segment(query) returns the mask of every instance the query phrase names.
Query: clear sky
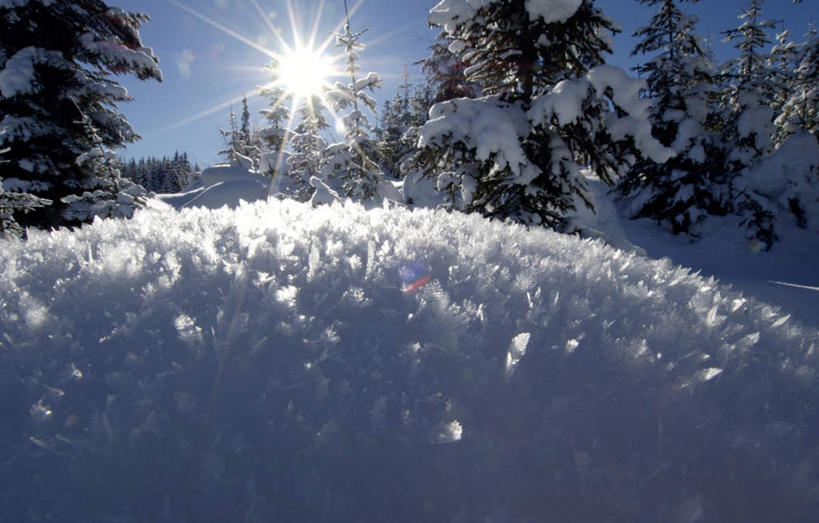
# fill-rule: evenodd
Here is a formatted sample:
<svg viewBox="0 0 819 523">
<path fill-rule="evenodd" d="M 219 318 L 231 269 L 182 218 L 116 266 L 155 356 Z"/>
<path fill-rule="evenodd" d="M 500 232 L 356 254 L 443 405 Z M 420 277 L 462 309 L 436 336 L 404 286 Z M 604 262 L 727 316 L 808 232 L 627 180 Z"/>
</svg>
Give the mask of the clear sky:
<svg viewBox="0 0 819 523">
<path fill-rule="evenodd" d="M 296 27 L 304 41 L 315 33 L 317 44 L 323 43 L 344 20 L 344 0 L 186 0 L 110 0 L 109 5 L 149 14 L 152 18 L 141 31 L 144 44 L 154 48 L 164 74 L 164 83 L 142 82 L 126 76 L 121 79 L 135 100 L 120 107 L 143 139 L 122 152 L 124 158 L 171 155 L 177 150 L 186 152 L 203 167 L 215 162 L 223 141 L 216 128 L 227 126 L 229 110 L 241 111 L 241 96 L 246 92 L 256 125 L 263 124 L 257 112 L 267 104 L 264 99 L 253 95 L 255 88 L 271 80 L 264 68 L 271 61 L 264 49 L 280 52 L 281 48 L 271 28 L 275 28 L 288 43 L 294 40 L 292 28 Z M 362 39 L 367 47 L 360 53 L 363 73 L 373 71 L 382 74 L 385 87 L 375 96 L 380 102 L 393 95 L 406 65 L 413 81 L 421 81 L 423 77 L 414 62 L 425 57 L 437 31 L 427 28 L 426 15 L 438 0 L 348 0 L 352 12 L 351 23 L 353 31 L 368 29 Z M 635 63 L 628 55 L 634 44 L 629 35 L 649 21 L 653 11 L 634 0 L 598 0 L 597 5 L 622 25 L 624 31 L 615 39 L 615 53 L 610 62 L 627 68 Z M 731 52 L 719 43 L 721 31 L 734 26 L 744 0 L 703 0 L 686 9 L 700 17 L 699 33 L 711 38 L 721 59 Z M 785 20 L 785 25 L 798 40 L 806 32 L 808 22 L 819 19 L 816 0 L 808 0 L 795 7 L 791 0 L 767 0 L 764 5 L 766 17 Z M 337 53 L 331 41 L 328 53 Z"/>
</svg>

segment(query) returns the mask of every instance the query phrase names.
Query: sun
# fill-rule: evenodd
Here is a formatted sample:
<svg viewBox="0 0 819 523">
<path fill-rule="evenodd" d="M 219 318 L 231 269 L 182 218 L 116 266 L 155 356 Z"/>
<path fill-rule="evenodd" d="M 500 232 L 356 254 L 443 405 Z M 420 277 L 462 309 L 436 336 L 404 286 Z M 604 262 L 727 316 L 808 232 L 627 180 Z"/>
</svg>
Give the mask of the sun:
<svg viewBox="0 0 819 523">
<path fill-rule="evenodd" d="M 332 62 L 318 51 L 305 47 L 300 46 L 289 50 L 278 58 L 278 62 L 274 69 L 278 84 L 289 94 L 298 99 L 308 99 L 314 96 L 320 96 L 325 88 L 329 85 L 328 79 L 336 74 L 332 66 Z"/>
</svg>

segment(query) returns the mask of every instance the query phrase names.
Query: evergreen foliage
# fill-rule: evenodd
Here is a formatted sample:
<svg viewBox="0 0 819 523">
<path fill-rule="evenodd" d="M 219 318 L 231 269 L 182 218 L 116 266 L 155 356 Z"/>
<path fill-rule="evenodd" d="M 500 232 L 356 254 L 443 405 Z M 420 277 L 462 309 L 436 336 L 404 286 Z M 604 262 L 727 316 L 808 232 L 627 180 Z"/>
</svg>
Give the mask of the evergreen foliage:
<svg viewBox="0 0 819 523">
<path fill-rule="evenodd" d="M 708 215 L 739 214 L 752 246 L 768 250 L 777 239 L 783 217 L 802 228 L 819 226 L 818 143 L 809 133 L 816 126 L 810 122 L 816 113 L 816 82 L 810 80 L 812 60 L 815 65 L 815 33 L 803 44 L 794 43 L 785 29 L 776 36 L 776 45 L 772 45 L 771 33 L 778 22 L 762 18 L 762 0 L 752 0 L 742 9 L 740 26 L 726 31 L 726 42 L 732 42 L 739 55 L 725 64 L 719 74 L 712 75 L 709 57 L 693 31 L 693 19 L 684 15 L 673 0 L 639 0 L 659 8 L 650 25 L 635 34 L 642 39 L 633 53 L 657 53 L 647 62 L 636 69 L 647 78 L 647 94 L 653 102 L 652 121 L 656 138 L 676 151 L 677 156 L 662 165 L 645 158 L 639 160 L 619 188 L 631 197 L 635 217 L 649 217 L 669 224 L 673 231 L 695 234 Z"/>
<path fill-rule="evenodd" d="M 775 213 L 767 199 L 759 195 L 741 179 L 748 169 L 773 152 L 775 107 L 778 88 L 776 81 L 778 76 L 765 49 L 771 45 L 770 33 L 778 22 L 768 19 L 763 19 L 762 0 L 749 0 L 748 6 L 743 8 L 739 18 L 742 22 L 738 27 L 725 31 L 725 42 L 732 42 L 740 55 L 726 64 L 720 76 L 722 87 L 722 138 L 729 146 L 725 169 L 732 182 L 731 198 L 737 211 L 743 216 L 743 223 L 748 229 L 749 236 L 763 243 L 768 250 L 778 237 L 774 229 Z"/>
<path fill-rule="evenodd" d="M 566 217 L 577 201 L 592 206 L 580 168 L 587 163 L 595 174 L 610 185 L 628 167 L 634 156 L 635 145 L 647 148 L 650 156 L 663 161 L 670 153 L 654 141 L 644 114 L 647 106 L 638 99 L 640 82 L 631 79 L 614 67 L 603 66 L 605 53 L 611 52 L 611 36 L 619 28 L 588 0 L 572 2 L 530 2 L 522 0 L 499 0 L 482 2 L 478 8 L 465 0 L 443 0 L 431 11 L 430 24 L 443 28 L 456 63 L 463 62 L 466 84 L 475 84 L 484 97 L 471 100 L 460 98 L 433 106 L 429 121 L 421 131 L 421 143 L 426 149 L 421 158 L 429 175 L 436 176 L 439 190 L 449 191 L 455 207 L 526 224 L 543 225 L 564 231 L 572 228 Z"/>
<path fill-rule="evenodd" d="M 314 189 L 310 184 L 311 177 L 320 176 L 324 158 L 324 153 L 327 144 L 320 133 L 329 126 L 326 121 L 322 112 L 321 100 L 316 96 L 305 101 L 304 105 L 298 110 L 299 124 L 292 132 L 290 142 L 292 151 L 288 159 L 288 175 L 295 198 L 301 201 L 308 201 L 312 196 Z"/>
<path fill-rule="evenodd" d="M 384 108 L 380 115 L 380 125 L 374 132 L 377 142 L 383 169 L 385 173 L 397 178 L 399 174 L 399 168 L 401 161 L 409 152 L 409 148 L 401 140 L 404 134 L 410 126 L 411 112 L 411 86 L 408 72 L 405 65 L 402 83 L 391 100 L 385 101 Z"/>
<path fill-rule="evenodd" d="M 187 154 L 177 152 L 171 157 L 154 158 L 156 157 L 142 158 L 138 162 L 134 159 L 122 166 L 123 176 L 144 187 L 151 192 L 168 194 L 179 192 L 189 186 L 195 169 L 191 167 Z"/>
<path fill-rule="evenodd" d="M 19 225 L 15 219 L 14 214 L 27 213 L 35 209 L 46 206 L 51 204 L 52 202 L 24 192 L 8 192 L 4 190 L 2 177 L 0 180 L 0 239 L 11 237 L 23 237 L 26 231 Z M 8 149 L 2 149 L 0 154 L 8 153 Z M 4 134 L 4 130 L 0 129 L 0 135 Z M 0 163 L 5 162 L 0 158 Z"/>
<path fill-rule="evenodd" d="M 350 84 L 336 82 L 333 88 L 326 94 L 334 113 L 350 108 L 350 112 L 341 118 L 345 141 L 330 145 L 325 152 L 327 158 L 326 179 L 333 184 L 340 185 L 346 197 L 356 200 L 370 200 L 379 196 L 379 186 L 382 181 L 382 174 L 378 164 L 378 148 L 371 138 L 369 121 L 362 109 L 366 107 L 373 113 L 376 109 L 376 101 L 367 93 L 381 87 L 381 77 L 376 73 L 371 72 L 358 79 L 357 74 L 360 68 L 358 54 L 365 46 L 359 41 L 364 31 L 352 33 L 348 22 L 345 26 L 344 32 L 336 34 L 336 45 L 344 50 L 347 65 L 346 70 L 350 77 Z"/>
<path fill-rule="evenodd" d="M 729 166 L 734 172 L 738 172 L 772 150 L 773 124 L 777 86 L 776 82 L 777 74 L 764 50 L 771 45 L 770 32 L 778 22 L 774 20 L 763 19 L 762 0 L 749 0 L 749 7 L 743 7 L 739 17 L 742 22 L 739 27 L 725 31 L 725 42 L 732 42 L 739 53 L 738 57 L 727 62 L 720 76 L 722 87 L 722 104 L 725 110 L 723 132 L 726 141 L 734 145 L 729 160 Z"/>
<path fill-rule="evenodd" d="M 71 220 L 86 221 L 89 216 L 107 218 L 131 218 L 136 209 L 145 206 L 149 195 L 146 189 L 126 178 L 122 177 L 119 168 L 120 161 L 113 152 L 101 148 L 97 148 L 81 155 L 77 160 L 77 165 L 89 173 L 89 179 L 93 178 L 93 183 L 87 184 L 92 188 L 79 195 L 68 195 L 61 200 L 68 205 L 64 215 Z"/>
<path fill-rule="evenodd" d="M 776 120 L 778 142 L 782 142 L 787 136 L 800 131 L 811 132 L 819 141 L 819 31 L 811 24 L 805 42 L 794 46 L 789 46 L 792 50 L 784 59 L 790 58 L 793 69 L 790 79 L 791 85 L 782 104 L 781 111 Z"/>
<path fill-rule="evenodd" d="M 0 140 L 0 147 L 10 147 L 0 171 L 7 187 L 53 203 L 17 217 L 21 225 L 47 228 L 89 221 L 101 206 L 86 204 L 90 194 L 116 202 L 120 199 L 120 192 L 130 186 L 118 178 L 109 149 L 120 147 L 139 138 L 123 115 L 117 111 L 117 104 L 131 99 L 112 75 L 132 73 L 141 80 L 162 78 L 153 51 L 143 46 L 138 30 L 149 19 L 146 15 L 123 11 L 98 0 L 17 0 L 0 4 L 0 24 L 4 28 L 0 46 L 0 124 L 5 131 Z"/>
<path fill-rule="evenodd" d="M 267 125 L 261 128 L 257 133 L 260 144 L 260 149 L 263 151 L 258 171 L 262 174 L 274 177 L 278 175 L 282 167 L 282 160 L 290 138 L 287 128 L 290 116 L 287 104 L 290 97 L 275 81 L 269 84 L 261 90 L 261 95 L 267 98 L 270 104 L 269 108 L 262 109 L 260 112 L 264 117 Z M 277 69 L 279 64 L 275 60 L 267 66 L 274 80 L 278 77 Z"/>
<path fill-rule="evenodd" d="M 242 112 L 239 122 L 236 114 L 232 109 L 229 115 L 229 123 L 227 128 L 219 128 L 218 131 L 223 138 L 226 147 L 218 152 L 227 163 L 240 164 L 253 171 L 259 170 L 263 163 L 264 150 L 269 146 L 263 138 L 263 132 L 251 129 L 249 110 L 246 95 L 242 101 Z"/>
<path fill-rule="evenodd" d="M 383 169 L 385 173 L 399 179 L 403 178 L 413 169 L 414 159 L 417 153 L 418 133 L 419 128 L 427 121 L 429 110 L 433 106 L 434 88 L 427 83 L 412 85 L 409 81 L 409 74 L 405 66 L 403 82 L 398 88 L 392 99 L 385 101 L 383 110 L 380 115 L 380 125 L 375 131 Z"/>
<path fill-rule="evenodd" d="M 470 81 L 465 74 L 467 64 L 453 52 L 449 48 L 453 42 L 446 31 L 441 31 L 430 47 L 431 55 L 421 61 L 421 69 L 427 76 L 428 84 L 433 92 L 433 102 L 439 102 L 463 97 L 472 98 L 480 96 L 480 89 L 478 85 Z"/>
<path fill-rule="evenodd" d="M 650 55 L 649 61 L 634 68 L 647 82 L 646 96 L 652 100 L 651 120 L 654 136 L 665 146 L 673 148 L 677 155 L 665 163 L 658 163 L 646 158 L 640 158 L 618 187 L 623 194 L 633 196 L 632 209 L 634 217 L 649 217 L 668 224 L 674 233 L 696 234 L 699 226 L 709 214 L 724 215 L 730 211 L 729 186 L 724 167 L 725 151 L 720 135 L 711 130 L 718 110 L 711 101 L 714 95 L 714 66 L 695 29 L 696 18 L 686 14 L 679 4 L 687 0 L 638 0 L 657 9 L 649 24 L 637 30 L 634 36 L 640 40 L 631 55 Z"/>
</svg>

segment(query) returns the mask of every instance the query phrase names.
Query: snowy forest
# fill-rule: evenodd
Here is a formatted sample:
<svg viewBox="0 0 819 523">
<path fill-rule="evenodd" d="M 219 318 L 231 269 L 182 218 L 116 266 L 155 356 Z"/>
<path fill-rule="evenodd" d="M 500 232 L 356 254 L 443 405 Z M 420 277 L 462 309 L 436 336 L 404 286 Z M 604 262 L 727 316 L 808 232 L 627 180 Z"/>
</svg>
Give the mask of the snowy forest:
<svg viewBox="0 0 819 523">
<path fill-rule="evenodd" d="M 276 87 L 267 90 L 269 127 L 251 130 L 246 99 L 240 123 L 232 112 L 222 153 L 228 163 L 247 158 L 249 170 L 271 177 L 285 176 L 288 195 L 307 201 L 315 189 L 309 182 L 313 176 L 346 199 L 364 201 L 382 198 L 388 181 L 430 179 L 441 198 L 435 206 L 566 232 L 584 232 L 570 217 L 579 206 L 593 209 L 584 172 L 608 184 L 611 198 L 627 201 L 632 218 L 651 218 L 667 230 L 696 237 L 706 230 L 709 216 L 741 216 L 742 231 L 759 249 L 771 249 L 784 222 L 817 231 L 817 63 L 819 40 L 813 27 L 799 40 L 786 30 L 775 34 L 776 20 L 765 19 L 762 1 L 754 0 L 740 14 L 738 27 L 725 29 L 724 36 L 736 49 L 735 58 L 719 64 L 684 9 L 686 2 L 643 1 L 656 10 L 650 24 L 634 34 L 640 41 L 631 53 L 645 60 L 632 74 L 605 64 L 618 25 L 590 2 L 534 3 L 524 10 L 515 2 L 476 8 L 481 2 L 445 1 L 432 8 L 429 23 L 441 31 L 427 58 L 420 58 L 427 80 L 412 86 L 407 79 L 379 111 L 369 93 L 380 86 L 378 73 L 358 73 L 359 33 L 338 34 L 352 84 L 339 83 L 300 103 L 297 116 L 290 118 L 285 100 L 293 94 Z M 142 46 L 137 31 L 146 15 L 112 11 L 100 21 L 76 16 L 73 39 L 37 48 L 37 28 L 28 28 L 22 40 L 4 42 L 5 65 L 0 77 L 3 100 L 2 234 L 22 234 L 25 227 L 75 226 L 96 217 L 128 216 L 146 200 L 128 178 L 155 192 L 179 192 L 180 181 L 150 182 L 120 174 L 113 151 L 138 137 L 115 106 L 129 97 L 112 75 L 132 72 L 142 79 L 162 79 L 151 50 Z M 59 8 L 29 15 L 39 2 L 25 2 L 4 15 L 10 23 L 35 16 L 58 17 Z M 326 144 L 327 113 L 344 120 L 344 142 Z M 55 150 L 53 139 L 71 135 L 65 147 Z M 83 71 L 79 77 L 58 81 L 70 71 Z M 97 72 L 83 70 L 90 63 Z"/>
<path fill-rule="evenodd" d="M 442 0 L 430 8 L 427 22 L 437 33 L 427 56 L 416 57 L 425 80 L 413 83 L 406 65 L 396 93 L 381 95 L 382 75 L 360 67 L 370 33 L 349 15 L 332 38 L 340 82 L 317 77 L 306 84 L 285 55 L 270 63 L 260 127 L 245 98 L 220 129 L 222 162 L 201 169 L 184 154 L 124 160 L 117 151 L 141 138 L 119 107 L 132 98 L 118 77 L 163 82 L 158 57 L 139 34 L 149 14 L 129 12 L 99 0 L 0 0 L 0 359 L 0 497 L 9 521 L 714 521 L 812 521 L 819 509 L 819 118 L 819 27 L 787 27 L 766 16 L 764 0 L 748 0 L 719 37 L 733 47 L 733 57 L 720 61 L 687 8 L 697 0 L 628 0 L 653 15 L 635 34 L 633 71 L 607 63 L 622 28 L 592 0 Z"/>
</svg>

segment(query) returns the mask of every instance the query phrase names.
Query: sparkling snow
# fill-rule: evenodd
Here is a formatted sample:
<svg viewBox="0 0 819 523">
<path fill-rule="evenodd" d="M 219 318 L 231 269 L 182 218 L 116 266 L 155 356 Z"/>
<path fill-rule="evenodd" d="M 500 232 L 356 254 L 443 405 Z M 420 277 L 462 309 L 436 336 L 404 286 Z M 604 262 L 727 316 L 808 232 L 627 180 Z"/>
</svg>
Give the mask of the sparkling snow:
<svg viewBox="0 0 819 523">
<path fill-rule="evenodd" d="M 8 520 L 289 521 L 644 521 L 807 520 L 819 510 L 819 407 L 816 401 L 819 333 L 780 310 L 671 263 L 608 247 L 601 242 L 487 221 L 475 215 L 337 204 L 320 206 L 273 200 L 216 209 L 159 206 L 139 211 L 132 220 L 100 220 L 77 231 L 31 232 L 29 241 L 3 240 L 0 257 L 0 382 L 4 421 L 0 430 L 1 502 Z M 403 292 L 400 269 L 410 263 L 424 263 L 431 280 L 411 293 Z"/>
</svg>

